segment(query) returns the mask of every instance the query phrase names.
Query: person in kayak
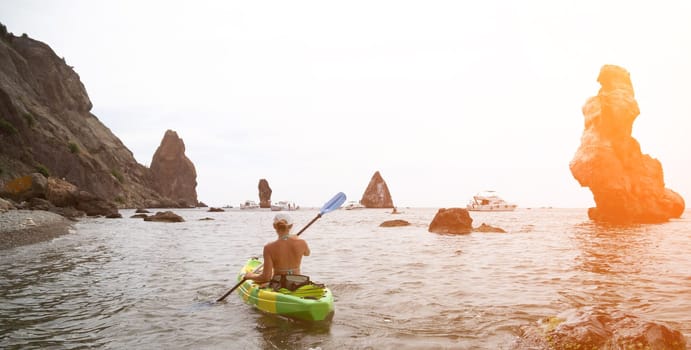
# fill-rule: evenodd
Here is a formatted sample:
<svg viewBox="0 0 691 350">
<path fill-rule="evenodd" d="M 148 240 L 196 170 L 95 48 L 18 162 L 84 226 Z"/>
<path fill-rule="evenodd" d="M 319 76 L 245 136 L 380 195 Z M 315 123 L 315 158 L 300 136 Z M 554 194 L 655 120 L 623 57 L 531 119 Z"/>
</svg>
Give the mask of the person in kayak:
<svg viewBox="0 0 691 350">
<path fill-rule="evenodd" d="M 272 277 L 282 275 L 300 275 L 300 269 L 302 257 L 310 255 L 310 250 L 306 241 L 295 235 L 289 235 L 293 225 L 291 217 L 285 214 L 280 213 L 274 216 L 273 225 L 278 237 L 275 241 L 265 244 L 263 251 L 263 271 L 259 273 L 248 272 L 244 277 L 249 280 L 253 280 L 260 283 L 272 281 Z"/>
</svg>

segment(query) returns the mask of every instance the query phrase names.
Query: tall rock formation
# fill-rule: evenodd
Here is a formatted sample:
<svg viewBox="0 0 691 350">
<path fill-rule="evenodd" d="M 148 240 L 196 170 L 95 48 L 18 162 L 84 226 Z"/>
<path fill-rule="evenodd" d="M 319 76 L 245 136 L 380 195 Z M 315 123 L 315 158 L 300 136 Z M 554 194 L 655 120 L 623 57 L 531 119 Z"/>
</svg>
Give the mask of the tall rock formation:
<svg viewBox="0 0 691 350">
<path fill-rule="evenodd" d="M 367 208 L 393 208 L 393 202 L 387 185 L 379 171 L 376 171 L 372 177 L 364 193 L 360 202 L 363 205 Z"/>
<path fill-rule="evenodd" d="M 165 133 L 160 145 L 153 156 L 150 168 L 155 185 L 158 192 L 176 202 L 182 207 L 194 207 L 198 204 L 196 189 L 197 183 L 196 178 L 197 174 L 194 165 L 185 155 L 185 144 L 175 131 L 168 129 Z"/>
<path fill-rule="evenodd" d="M 258 184 L 259 198 L 260 202 L 259 203 L 260 208 L 271 208 L 271 198 L 272 190 L 269 186 L 267 179 L 260 179 Z"/>
<path fill-rule="evenodd" d="M 642 153 L 638 142 L 631 135 L 633 124 L 639 112 L 629 74 L 625 69 L 612 65 L 604 65 L 597 79 L 601 86 L 597 96 L 589 98 L 583 107 L 585 124 L 580 146 L 570 164 L 570 169 L 575 179 L 584 187 L 590 187 L 597 207 L 589 209 L 588 214 L 592 220 L 615 223 L 657 223 L 682 216 L 686 203 L 679 194 L 665 187 L 662 166 L 658 160 Z"/>
</svg>

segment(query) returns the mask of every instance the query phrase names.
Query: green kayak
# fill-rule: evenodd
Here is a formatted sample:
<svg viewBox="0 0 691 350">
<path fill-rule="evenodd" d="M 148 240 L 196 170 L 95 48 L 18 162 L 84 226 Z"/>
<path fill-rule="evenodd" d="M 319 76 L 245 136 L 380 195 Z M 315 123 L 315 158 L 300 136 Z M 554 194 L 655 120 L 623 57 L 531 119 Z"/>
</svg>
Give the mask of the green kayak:
<svg viewBox="0 0 691 350">
<path fill-rule="evenodd" d="M 334 303 L 333 296 L 329 288 L 319 285 L 310 284 L 302 286 L 293 291 L 283 288 L 277 291 L 268 287 L 263 287 L 255 282 L 250 280 L 245 280 L 238 289 L 238 293 L 245 302 L 252 305 L 258 309 L 265 312 L 303 321 L 321 321 L 333 319 L 334 311 Z M 238 276 L 238 282 L 242 281 L 243 274 L 254 270 L 261 265 L 261 260 L 252 257 L 241 270 Z"/>
</svg>

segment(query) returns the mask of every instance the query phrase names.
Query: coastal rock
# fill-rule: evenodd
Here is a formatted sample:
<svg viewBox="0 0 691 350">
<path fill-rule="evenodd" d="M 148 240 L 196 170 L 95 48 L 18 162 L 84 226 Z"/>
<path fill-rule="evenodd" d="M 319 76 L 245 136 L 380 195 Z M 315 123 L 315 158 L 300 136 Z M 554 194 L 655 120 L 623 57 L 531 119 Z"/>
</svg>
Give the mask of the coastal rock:
<svg viewBox="0 0 691 350">
<path fill-rule="evenodd" d="M 471 233 L 473 229 L 472 224 L 473 219 L 471 218 L 467 209 L 461 208 L 442 208 L 439 209 L 429 226 L 428 230 L 429 232 L 446 234 L 464 234 Z"/>
<path fill-rule="evenodd" d="M 26 209 L 50 211 L 72 219 L 84 215 L 95 216 L 118 217 L 118 210 L 115 205 L 87 191 L 80 190 L 74 185 L 64 180 L 51 177 L 47 179 L 41 174 L 36 173 L 10 181 L 5 187 L 9 195 L 26 203 L 21 207 Z"/>
<path fill-rule="evenodd" d="M 45 176 L 39 173 L 34 173 L 17 178 L 6 183 L 0 195 L 0 196 L 11 199 L 17 202 L 20 202 L 28 200 L 32 198 L 45 198 L 48 181 Z"/>
<path fill-rule="evenodd" d="M 167 129 L 161 142 L 152 159 L 150 170 L 157 190 L 164 196 L 178 202 L 180 207 L 194 207 L 197 205 L 196 180 L 197 175 L 194 165 L 185 155 L 185 144 L 175 131 Z"/>
<path fill-rule="evenodd" d="M 269 186 L 267 179 L 260 179 L 258 185 L 259 196 L 260 202 L 259 204 L 260 208 L 271 208 L 271 198 L 272 190 Z"/>
<path fill-rule="evenodd" d="M 109 218 L 118 217 L 118 208 L 113 204 L 87 191 L 78 191 L 76 200 L 77 202 L 75 208 L 84 212 L 89 216 L 104 216 Z"/>
<path fill-rule="evenodd" d="M 148 216 L 144 218 L 144 221 L 167 222 L 184 222 L 185 220 L 180 216 L 176 214 L 171 211 L 167 211 L 163 212 L 157 212 L 156 214 Z"/>
<path fill-rule="evenodd" d="M 392 208 L 394 207 L 392 199 L 387 185 L 379 171 L 376 171 L 372 177 L 360 201 L 361 204 L 368 208 Z"/>
<path fill-rule="evenodd" d="M 642 154 L 639 143 L 631 135 L 634 121 L 640 112 L 635 97 L 628 70 L 612 65 L 604 65 L 597 79 L 601 86 L 597 96 L 589 98 L 583 107 L 585 123 L 580 145 L 570 164 L 571 173 L 581 186 L 590 187 L 596 206 L 588 210 L 589 218 L 596 221 L 626 224 L 631 223 L 657 223 L 680 217 L 685 208 L 684 199 L 677 193 L 665 187 L 662 167 L 659 161 L 646 154 Z"/>
<path fill-rule="evenodd" d="M 15 207 L 12 202 L 9 201 L 2 198 L 0 198 L 0 212 L 10 210 L 15 209 Z"/>
<path fill-rule="evenodd" d="M 474 229 L 474 231 L 479 232 L 484 232 L 505 233 L 507 232 L 503 229 L 498 227 L 491 226 L 484 223 L 481 224 L 481 225 Z"/>
<path fill-rule="evenodd" d="M 409 226 L 410 224 L 408 221 L 404 220 L 396 219 L 398 220 L 390 220 L 382 222 L 379 226 L 382 227 L 394 227 Z"/>
<path fill-rule="evenodd" d="M 208 209 L 208 212 L 224 212 L 225 210 L 221 208 L 212 207 Z"/>
<path fill-rule="evenodd" d="M 569 310 L 557 316 L 541 320 L 538 324 L 521 327 L 521 336 L 512 347 L 513 350 L 534 349 L 653 349 L 682 350 L 686 349 L 686 343 L 683 334 L 664 325 L 646 321 L 634 316 L 617 311 L 609 312 L 583 309 L 585 310 Z"/>
<path fill-rule="evenodd" d="M 50 177 L 47 182 L 48 182 L 46 193 L 46 199 L 50 201 L 54 206 L 63 207 L 76 206 L 79 193 L 79 189 L 74 185 L 64 180 Z"/>
</svg>

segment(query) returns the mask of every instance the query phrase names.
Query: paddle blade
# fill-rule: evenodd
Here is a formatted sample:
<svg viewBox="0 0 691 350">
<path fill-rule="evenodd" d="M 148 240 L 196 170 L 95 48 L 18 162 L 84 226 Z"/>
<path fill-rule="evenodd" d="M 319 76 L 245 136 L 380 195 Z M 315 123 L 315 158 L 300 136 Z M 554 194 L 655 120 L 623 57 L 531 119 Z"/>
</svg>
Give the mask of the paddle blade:
<svg viewBox="0 0 691 350">
<path fill-rule="evenodd" d="M 342 192 L 338 192 L 334 197 L 324 204 L 324 205 L 320 210 L 320 215 L 322 215 L 332 211 L 339 208 L 346 200 L 346 195 Z"/>
</svg>

